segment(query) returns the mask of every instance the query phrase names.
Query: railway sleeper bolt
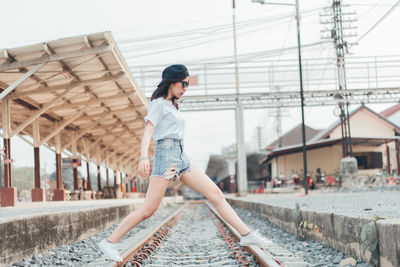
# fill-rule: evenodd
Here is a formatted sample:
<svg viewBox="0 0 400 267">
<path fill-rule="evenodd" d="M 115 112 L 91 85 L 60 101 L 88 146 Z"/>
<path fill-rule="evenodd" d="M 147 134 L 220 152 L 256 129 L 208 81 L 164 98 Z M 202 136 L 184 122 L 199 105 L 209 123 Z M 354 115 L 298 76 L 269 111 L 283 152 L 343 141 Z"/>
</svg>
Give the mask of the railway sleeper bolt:
<svg viewBox="0 0 400 267">
<path fill-rule="evenodd" d="M 141 265 L 142 264 L 135 260 L 131 262 L 132 266 L 135 266 L 140 267 Z"/>
<path fill-rule="evenodd" d="M 248 261 L 247 256 L 243 256 L 245 255 L 241 256 L 240 256 L 238 260 L 239 263 L 244 264 L 248 264 L 249 263 L 249 259 Z"/>
<path fill-rule="evenodd" d="M 242 250 L 238 247 L 236 246 L 231 249 L 234 251 L 240 251 Z"/>
<path fill-rule="evenodd" d="M 142 252 L 142 253 L 139 254 L 138 258 L 142 260 L 144 260 L 148 258 L 148 255 L 147 254 Z"/>
<path fill-rule="evenodd" d="M 153 244 L 149 245 L 149 247 L 147 249 L 151 250 L 153 252 L 155 249 L 156 248 L 151 245 Z"/>
<path fill-rule="evenodd" d="M 153 251 L 149 248 L 145 248 L 144 251 L 145 252 L 151 255 Z"/>
</svg>

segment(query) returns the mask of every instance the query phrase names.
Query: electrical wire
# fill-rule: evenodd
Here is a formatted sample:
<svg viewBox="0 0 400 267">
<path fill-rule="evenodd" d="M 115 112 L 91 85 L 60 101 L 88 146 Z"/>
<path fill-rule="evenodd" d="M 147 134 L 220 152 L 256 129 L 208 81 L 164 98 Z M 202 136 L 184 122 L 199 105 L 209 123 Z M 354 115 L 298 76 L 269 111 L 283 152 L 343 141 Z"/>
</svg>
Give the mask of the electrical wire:
<svg viewBox="0 0 400 267">
<path fill-rule="evenodd" d="M 145 41 L 159 40 L 161 39 L 196 34 L 200 34 L 207 35 L 222 29 L 227 29 L 231 30 L 232 24 L 230 23 L 223 24 L 214 26 L 203 27 L 186 30 L 178 32 L 174 32 L 162 34 L 145 36 L 137 38 L 129 39 L 119 39 L 118 42 L 119 45 L 123 45 Z M 245 26 L 254 26 L 254 23 L 271 22 L 276 22 L 277 20 L 286 19 L 291 17 L 291 11 L 288 15 L 286 11 L 285 13 L 272 16 L 268 17 L 264 17 L 237 22 L 236 26 L 239 28 Z M 318 11 L 318 8 L 312 8 L 314 9 L 305 10 L 302 15 L 306 16 L 314 12 Z"/>
<path fill-rule="evenodd" d="M 357 39 L 356 43 L 357 43 L 363 39 L 366 36 L 378 25 L 395 9 L 400 3 L 400 0 L 399 0 L 376 22 L 373 26 L 358 39 Z"/>
<path fill-rule="evenodd" d="M 211 42 L 219 41 L 224 39 L 231 38 L 231 25 L 229 25 L 229 28 L 223 30 L 230 35 L 223 37 L 216 38 L 209 40 L 199 42 L 199 37 L 191 38 L 184 41 L 196 40 L 197 42 L 193 44 L 193 43 L 188 44 L 177 47 L 169 48 L 157 51 L 150 52 L 138 55 L 127 56 L 126 59 L 140 57 L 162 53 L 168 52 L 179 49 L 205 44 L 209 44 Z M 239 32 L 238 35 L 242 35 L 256 32 L 265 29 L 281 25 L 288 22 L 284 22 L 282 23 L 275 23 L 274 25 L 263 27 L 245 32 Z M 140 48 L 122 48 L 121 51 L 127 54 L 131 50 L 137 51 L 140 49 L 144 49 L 155 48 L 148 45 L 144 47 Z M 251 26 L 255 27 L 249 22 L 253 22 L 256 20 L 252 20 L 242 25 Z M 308 15 L 311 15 L 312 13 L 317 11 L 317 9 L 313 9 L 308 11 Z M 155 46 L 160 46 L 165 47 L 168 43 L 163 42 L 163 43 Z M 153 36 L 150 38 L 156 39 L 161 36 Z M 286 18 L 290 18 L 290 15 L 287 15 Z M 177 44 L 177 40 L 172 43 Z M 193 34 L 194 30 L 189 31 Z M 204 36 L 209 38 L 209 35 Z M 280 19 L 285 18 L 281 16 Z M 219 34 L 222 32 L 215 32 Z M 268 20 L 272 20 L 269 17 Z M 124 41 L 118 41 L 119 43 Z M 187 30 L 186 33 L 189 33 Z M 219 26 L 215 27 L 218 28 Z M 261 18 L 257 19 L 258 20 Z M 183 42 L 178 42 L 181 43 Z"/>
<path fill-rule="evenodd" d="M 225 34 L 225 36 L 214 38 L 215 39 L 202 40 L 198 37 L 187 38 L 182 41 L 174 41 L 169 44 L 177 45 L 175 43 L 184 44 L 180 47 L 175 47 L 154 52 L 149 53 L 147 54 L 161 53 L 175 50 L 190 47 L 196 46 L 204 44 L 209 44 L 209 43 L 231 38 L 231 29 L 227 29 L 222 32 L 219 32 L 219 35 Z M 263 30 L 282 25 L 283 23 L 280 23 L 272 25 L 266 26 L 259 25 L 255 28 L 251 30 L 246 31 L 242 31 L 238 30 L 237 36 L 240 36 L 257 32 Z M 165 48 L 169 43 L 161 43 L 152 46 L 147 45 L 142 47 L 126 49 L 122 50 L 126 54 L 132 51 L 137 52 L 144 49 L 148 50 L 151 48 L 163 47 Z M 211 36 L 209 35 L 204 37 L 210 38 Z M 196 41 L 191 43 L 190 41 Z"/>
</svg>

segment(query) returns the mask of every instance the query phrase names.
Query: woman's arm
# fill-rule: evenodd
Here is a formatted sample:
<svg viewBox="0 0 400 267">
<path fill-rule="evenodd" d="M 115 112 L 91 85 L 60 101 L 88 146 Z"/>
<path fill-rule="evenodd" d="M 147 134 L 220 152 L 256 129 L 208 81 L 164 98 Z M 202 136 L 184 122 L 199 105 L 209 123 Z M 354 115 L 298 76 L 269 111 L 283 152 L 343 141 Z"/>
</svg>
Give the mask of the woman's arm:
<svg viewBox="0 0 400 267">
<path fill-rule="evenodd" d="M 148 151 L 150 143 L 154 129 L 154 127 L 151 121 L 149 120 L 146 124 L 141 142 L 141 152 L 139 164 L 138 169 L 139 174 L 143 177 L 145 177 L 149 176 L 150 165 L 149 162 L 148 155 Z"/>
</svg>

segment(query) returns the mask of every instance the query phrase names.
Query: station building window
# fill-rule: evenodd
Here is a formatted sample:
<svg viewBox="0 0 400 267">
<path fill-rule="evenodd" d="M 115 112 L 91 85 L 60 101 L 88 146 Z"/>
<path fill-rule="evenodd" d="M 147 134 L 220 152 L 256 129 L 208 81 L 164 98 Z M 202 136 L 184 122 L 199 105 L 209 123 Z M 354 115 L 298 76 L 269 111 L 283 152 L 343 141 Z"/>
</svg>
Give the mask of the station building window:
<svg viewBox="0 0 400 267">
<path fill-rule="evenodd" d="M 382 152 L 365 152 L 361 153 L 354 153 L 354 156 L 357 160 L 358 169 L 376 169 L 381 168 L 383 167 L 382 160 Z"/>
</svg>

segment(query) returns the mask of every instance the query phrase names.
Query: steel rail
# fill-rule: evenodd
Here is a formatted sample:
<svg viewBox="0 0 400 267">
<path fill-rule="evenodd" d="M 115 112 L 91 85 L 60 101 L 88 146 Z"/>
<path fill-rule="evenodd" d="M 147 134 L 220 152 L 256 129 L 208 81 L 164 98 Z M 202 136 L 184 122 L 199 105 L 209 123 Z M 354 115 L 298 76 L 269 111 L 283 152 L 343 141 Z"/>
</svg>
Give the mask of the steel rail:
<svg viewBox="0 0 400 267">
<path fill-rule="evenodd" d="M 122 254 L 123 262 L 112 262 L 101 265 L 103 266 L 112 267 L 123 266 L 133 258 L 139 251 L 145 247 L 150 241 L 163 227 L 167 225 L 171 226 L 175 224 L 179 219 L 181 212 L 191 204 L 204 204 L 215 216 L 230 232 L 236 241 L 239 242 L 240 238 L 240 233 L 236 230 L 221 217 L 215 209 L 208 201 L 200 200 L 194 200 L 187 202 L 170 216 L 161 223 L 148 234 L 143 238 L 125 251 Z M 276 262 L 271 254 L 266 250 L 260 248 L 256 246 L 246 246 L 242 248 L 248 253 L 254 256 L 262 267 L 280 267 L 281 265 Z"/>
<path fill-rule="evenodd" d="M 170 216 L 166 219 L 157 227 L 150 233 L 144 238 L 127 251 L 124 252 L 122 256 L 123 260 L 123 262 L 115 262 L 111 265 L 109 266 L 115 267 L 122 266 L 128 262 L 138 251 L 148 243 L 161 228 L 165 226 L 172 221 L 177 219 L 182 211 L 184 209 L 191 203 L 187 202 Z"/>
<path fill-rule="evenodd" d="M 245 246 L 244 249 L 249 253 L 255 256 L 259 264 L 263 267 L 279 267 L 282 265 L 280 265 L 274 260 L 272 256 L 267 250 L 263 250 L 260 248 L 256 246 Z M 235 238 L 238 243 L 240 240 L 240 233 L 224 220 L 215 209 L 208 201 L 204 201 L 204 203 L 214 214 L 220 221 L 222 221 L 232 234 Z"/>
</svg>

